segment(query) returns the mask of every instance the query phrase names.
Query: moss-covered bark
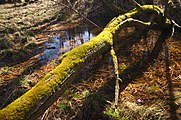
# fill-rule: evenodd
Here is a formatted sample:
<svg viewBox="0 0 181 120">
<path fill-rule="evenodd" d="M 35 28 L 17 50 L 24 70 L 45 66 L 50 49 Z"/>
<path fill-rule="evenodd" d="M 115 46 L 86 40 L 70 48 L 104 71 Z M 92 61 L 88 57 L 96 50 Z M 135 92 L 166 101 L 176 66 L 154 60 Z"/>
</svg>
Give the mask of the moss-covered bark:
<svg viewBox="0 0 181 120">
<path fill-rule="evenodd" d="M 148 22 L 143 22 L 138 20 L 132 19 L 145 13 L 149 14 L 154 16 L 154 21 L 163 26 L 170 25 L 169 21 L 165 25 L 164 15 L 161 9 L 156 6 L 150 5 L 145 5 L 135 9 L 123 15 L 121 15 L 113 19 L 104 29 L 99 35 L 92 39 L 88 42 L 68 52 L 59 58 L 60 63 L 54 70 L 49 73 L 36 85 L 22 96 L 0 111 L 0 120 L 13 120 L 26 119 L 30 120 L 31 119 L 36 119 L 40 115 L 54 102 L 55 102 L 72 81 L 78 73 L 86 64 L 86 63 L 105 52 L 109 51 L 113 43 L 114 36 L 122 27 L 134 25 L 141 27 L 150 26 L 149 20 Z"/>
</svg>

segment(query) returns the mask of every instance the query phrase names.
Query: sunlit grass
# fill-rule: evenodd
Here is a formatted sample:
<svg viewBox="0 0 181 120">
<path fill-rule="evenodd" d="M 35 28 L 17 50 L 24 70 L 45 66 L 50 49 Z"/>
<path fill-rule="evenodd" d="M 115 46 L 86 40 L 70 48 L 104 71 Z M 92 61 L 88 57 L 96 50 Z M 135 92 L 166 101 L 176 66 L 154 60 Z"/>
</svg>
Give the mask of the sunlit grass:
<svg viewBox="0 0 181 120">
<path fill-rule="evenodd" d="M 146 120 L 155 119 L 160 120 L 158 119 L 163 119 L 163 115 L 164 116 L 168 114 L 166 110 L 165 111 L 166 103 L 163 101 L 158 101 L 151 105 L 139 105 L 135 103 L 126 101 L 125 101 L 121 103 L 120 104 L 118 108 L 114 108 L 113 106 L 109 105 L 106 108 L 104 112 L 104 114 L 108 116 L 110 119 L 127 120 Z"/>
</svg>

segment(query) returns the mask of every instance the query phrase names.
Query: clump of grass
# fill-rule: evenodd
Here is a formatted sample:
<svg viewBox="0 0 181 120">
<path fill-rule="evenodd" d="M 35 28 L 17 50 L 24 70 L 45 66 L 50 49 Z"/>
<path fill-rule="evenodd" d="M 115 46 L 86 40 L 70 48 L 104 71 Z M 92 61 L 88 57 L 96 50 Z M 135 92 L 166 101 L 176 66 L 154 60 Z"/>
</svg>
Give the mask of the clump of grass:
<svg viewBox="0 0 181 120">
<path fill-rule="evenodd" d="M 160 89 L 160 88 L 157 84 L 155 85 L 151 85 L 147 87 L 146 86 L 146 91 L 149 93 L 153 93 L 159 91 Z"/>
<path fill-rule="evenodd" d="M 5 50 L 1 50 L 0 53 L 0 59 L 2 59 L 6 57 L 14 56 L 13 50 L 11 49 L 3 49 Z"/>
<path fill-rule="evenodd" d="M 7 49 L 8 48 L 8 44 L 6 40 L 1 38 L 0 39 L 0 49 Z"/>
<path fill-rule="evenodd" d="M 62 111 L 68 112 L 70 108 L 67 104 L 68 103 L 60 103 L 59 105 L 59 109 L 64 110 Z"/>
<path fill-rule="evenodd" d="M 19 76 L 18 82 L 19 86 L 23 87 L 24 88 L 28 88 L 29 89 L 31 87 L 32 83 L 30 80 L 23 76 L 21 76 L 20 78 Z"/>
<path fill-rule="evenodd" d="M 120 112 L 120 111 L 121 110 L 117 109 L 110 108 L 104 112 L 110 119 L 121 119 Z"/>
<path fill-rule="evenodd" d="M 7 66 L 3 67 L 0 69 L 0 75 L 4 75 L 12 72 L 12 68 Z"/>
<path fill-rule="evenodd" d="M 110 119 L 127 120 L 139 119 L 140 120 L 157 119 L 163 119 L 165 116 L 165 120 L 166 118 L 168 113 L 167 112 L 165 109 L 166 105 L 165 102 L 161 101 L 158 101 L 154 103 L 156 104 L 148 105 L 139 105 L 135 103 L 130 102 L 126 101 L 128 102 L 122 102 L 119 107 L 115 109 L 113 106 L 108 106 L 104 112 L 104 114 L 110 118 Z"/>
<path fill-rule="evenodd" d="M 30 42 L 26 44 L 25 43 L 24 49 L 32 49 L 36 47 L 38 45 L 34 42 Z"/>
<path fill-rule="evenodd" d="M 81 93 L 76 93 L 73 95 L 73 99 L 77 100 L 84 99 L 88 96 L 89 96 L 90 92 L 88 90 L 84 90 L 86 91 L 82 91 Z"/>
</svg>

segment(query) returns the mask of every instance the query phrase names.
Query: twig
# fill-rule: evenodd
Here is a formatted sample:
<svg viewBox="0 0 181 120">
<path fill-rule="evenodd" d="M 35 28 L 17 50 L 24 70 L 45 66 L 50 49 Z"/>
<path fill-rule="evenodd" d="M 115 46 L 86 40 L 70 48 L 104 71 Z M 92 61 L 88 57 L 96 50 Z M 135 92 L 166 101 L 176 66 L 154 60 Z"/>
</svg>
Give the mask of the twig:
<svg viewBox="0 0 181 120">
<path fill-rule="evenodd" d="M 179 28 L 181 28 L 181 26 L 173 20 L 171 20 L 174 25 L 175 26 Z"/>
<path fill-rule="evenodd" d="M 115 74 L 116 81 L 115 84 L 115 103 L 114 104 L 116 108 L 118 104 L 119 94 L 119 81 L 121 81 L 122 83 L 122 81 L 119 77 L 118 64 L 118 60 L 115 52 L 113 48 L 113 45 L 111 48 L 111 56 L 113 61 Z"/>
<path fill-rule="evenodd" d="M 3 108 L 6 103 L 7 103 L 10 98 L 16 91 L 16 89 L 14 89 L 7 98 L 5 102 L 0 106 L 0 108 Z"/>
<path fill-rule="evenodd" d="M 104 5 L 105 3 L 106 7 L 107 7 L 112 10 L 112 11 L 120 14 L 120 13 L 124 13 L 128 11 L 129 10 L 126 10 L 120 7 L 119 8 L 117 4 L 116 4 L 111 0 L 101 0 Z M 122 5 L 122 4 L 121 3 L 121 5 Z"/>
<path fill-rule="evenodd" d="M 141 8 L 141 5 L 135 0 L 129 0 L 130 2 L 136 6 L 136 8 Z"/>
<path fill-rule="evenodd" d="M 99 26 L 95 23 L 80 13 L 80 12 L 73 8 L 73 7 L 69 0 L 67 0 L 69 4 L 69 6 L 61 2 L 59 3 L 62 5 L 70 9 L 71 9 L 82 17 L 89 22 L 100 29 L 103 30 L 103 28 Z"/>
<path fill-rule="evenodd" d="M 44 113 L 43 115 L 40 119 L 40 120 L 44 120 L 48 113 L 49 109 L 49 107 Z"/>
<path fill-rule="evenodd" d="M 172 32 L 171 37 L 173 37 L 175 32 L 175 27 L 179 29 L 181 29 L 181 26 L 178 24 L 173 20 L 171 20 L 173 24 L 172 27 Z"/>
</svg>

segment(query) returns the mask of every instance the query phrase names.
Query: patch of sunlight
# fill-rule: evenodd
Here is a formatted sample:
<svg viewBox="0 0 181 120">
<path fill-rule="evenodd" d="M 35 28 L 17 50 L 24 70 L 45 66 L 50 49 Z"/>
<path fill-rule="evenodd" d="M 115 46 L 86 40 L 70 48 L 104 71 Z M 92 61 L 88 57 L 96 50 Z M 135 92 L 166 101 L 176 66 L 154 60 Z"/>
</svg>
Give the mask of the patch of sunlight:
<svg viewBox="0 0 181 120">
<path fill-rule="evenodd" d="M 104 113 L 110 118 L 117 119 L 121 120 L 119 119 L 123 120 L 125 119 L 121 119 L 120 112 L 120 111 L 121 110 L 117 109 L 110 108 L 110 109 L 105 112 Z"/>
<path fill-rule="evenodd" d="M 158 85 L 152 85 L 148 87 L 147 86 L 146 90 L 148 93 L 152 93 L 161 89 L 160 88 Z"/>
<path fill-rule="evenodd" d="M 122 63 L 119 65 L 119 69 L 122 71 L 124 71 L 127 67 L 125 63 Z"/>
<path fill-rule="evenodd" d="M 89 90 L 85 90 L 85 91 L 80 92 L 82 93 L 76 93 L 73 95 L 73 99 L 78 100 L 86 98 L 88 96 L 89 96 L 90 93 Z"/>
<path fill-rule="evenodd" d="M 131 102 L 127 102 L 129 101 L 125 102 L 125 104 L 130 110 L 137 111 L 144 108 L 142 107 L 144 106 L 141 106 L 135 103 Z"/>
<path fill-rule="evenodd" d="M 12 73 L 12 68 L 7 66 L 0 68 L 0 74 L 4 74 L 3 75 L 7 74 Z"/>
<path fill-rule="evenodd" d="M 68 103 L 60 103 L 58 107 L 60 108 L 58 109 L 64 110 L 62 111 L 69 112 L 70 111 L 70 107 L 69 107 Z"/>
<path fill-rule="evenodd" d="M 25 78 L 27 77 L 23 77 L 23 76 L 19 78 L 19 85 L 23 87 L 29 88 L 29 80 Z"/>
<path fill-rule="evenodd" d="M 161 101 L 158 101 L 151 105 L 139 105 L 133 102 L 130 102 L 126 101 L 121 103 L 120 103 L 118 107 L 116 108 L 113 107 L 113 103 L 111 103 L 111 107 L 109 104 L 106 108 L 104 112 L 104 114 L 110 118 L 110 119 L 127 120 L 137 119 L 141 120 L 156 119 L 166 119 L 168 116 L 168 114 L 166 110 L 165 111 L 166 106 L 165 102 Z"/>
</svg>

